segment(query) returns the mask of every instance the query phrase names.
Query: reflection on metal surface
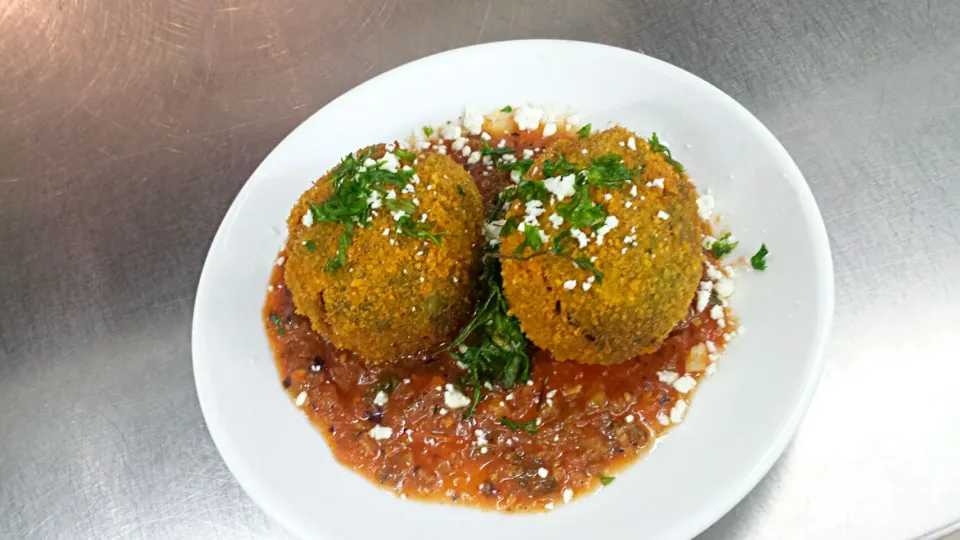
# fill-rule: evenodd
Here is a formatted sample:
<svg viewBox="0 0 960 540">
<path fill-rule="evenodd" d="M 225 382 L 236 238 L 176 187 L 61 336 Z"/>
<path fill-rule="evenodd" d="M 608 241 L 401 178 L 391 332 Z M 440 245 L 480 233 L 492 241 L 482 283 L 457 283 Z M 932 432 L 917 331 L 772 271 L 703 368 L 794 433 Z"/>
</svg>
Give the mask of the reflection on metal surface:
<svg viewBox="0 0 960 540">
<path fill-rule="evenodd" d="M 190 372 L 189 333 L 193 293 L 208 243 L 231 199 L 258 162 L 295 125 L 335 96 L 379 72 L 430 53 L 483 41 L 544 37 L 599 41 L 646 52 L 710 80 L 752 110 L 782 140 L 808 178 L 824 213 L 836 260 L 838 313 L 823 383 L 796 440 L 780 462 L 749 498 L 703 536 L 711 538 L 912 537 L 960 518 L 960 395 L 947 387 L 960 376 L 954 337 L 960 322 L 960 284 L 953 278 L 960 263 L 960 184 L 956 180 L 960 134 L 960 3 L 944 0 L 918 3 L 874 0 L 714 0 L 710 2 L 446 1 L 58 0 L 6 0 L 0 8 L 0 334 L 0 538 L 286 538 L 285 534 L 251 504 L 226 471 L 203 426 Z"/>
</svg>

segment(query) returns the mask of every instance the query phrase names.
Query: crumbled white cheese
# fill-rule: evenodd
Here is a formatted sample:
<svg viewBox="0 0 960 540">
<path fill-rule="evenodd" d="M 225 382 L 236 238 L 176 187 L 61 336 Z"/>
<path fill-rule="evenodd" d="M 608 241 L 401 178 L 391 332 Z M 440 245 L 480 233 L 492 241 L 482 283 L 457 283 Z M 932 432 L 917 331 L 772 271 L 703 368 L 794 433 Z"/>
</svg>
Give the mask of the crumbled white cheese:
<svg viewBox="0 0 960 540">
<path fill-rule="evenodd" d="M 285 257 L 281 256 L 277 258 L 276 262 L 276 266 L 283 266 L 283 265 L 285 261 Z"/>
<path fill-rule="evenodd" d="M 483 447 L 481 446 L 486 446 L 488 442 L 486 438 L 487 433 L 483 430 L 477 429 L 474 433 L 477 439 L 477 445 Z"/>
<path fill-rule="evenodd" d="M 705 344 L 706 347 L 709 353 L 716 353 L 717 351 L 716 345 L 711 341 L 706 341 Z"/>
<path fill-rule="evenodd" d="M 463 408 L 469 406 L 471 402 L 471 399 L 464 395 L 455 387 L 451 384 L 447 384 L 444 393 L 444 404 L 451 409 Z"/>
<path fill-rule="evenodd" d="M 459 152 L 468 143 L 468 139 L 461 137 L 455 140 L 450 146 L 451 150 Z"/>
<path fill-rule="evenodd" d="M 540 467 L 537 472 L 538 476 L 542 478 L 546 478 L 548 476 L 549 472 L 546 468 Z"/>
<path fill-rule="evenodd" d="M 658 178 L 651 181 L 646 184 L 647 187 L 659 187 L 660 189 L 664 189 L 664 178 Z"/>
<path fill-rule="evenodd" d="M 676 403 L 673 407 L 670 412 L 670 419 L 672 423 L 680 423 L 683 419 L 687 408 L 687 404 L 684 400 L 680 399 Z"/>
<path fill-rule="evenodd" d="M 632 185 L 630 190 L 629 192 L 631 196 L 636 197 L 638 193 L 637 187 L 636 185 Z"/>
<path fill-rule="evenodd" d="M 499 238 L 502 228 L 506 221 L 502 219 L 500 220 L 496 220 L 486 224 L 484 230 L 485 236 L 491 246 L 499 243 Z"/>
<path fill-rule="evenodd" d="M 553 213 L 547 218 L 551 223 L 556 230 L 563 224 L 564 220 L 559 214 Z"/>
<path fill-rule="evenodd" d="M 673 385 L 674 389 L 683 394 L 686 394 L 696 386 L 696 381 L 693 377 L 688 374 L 686 374 L 674 381 Z"/>
<path fill-rule="evenodd" d="M 725 276 L 715 267 L 711 263 L 706 263 L 706 273 L 708 278 L 713 281 L 717 281 Z"/>
<path fill-rule="evenodd" d="M 399 210 L 395 212 L 391 212 L 391 216 L 393 217 L 395 221 L 398 221 L 403 217 L 407 215 L 405 211 L 401 210 Z"/>
<path fill-rule="evenodd" d="M 534 155 L 534 151 L 530 149 L 524 149 L 523 152 L 523 159 L 531 159 Z"/>
<path fill-rule="evenodd" d="M 489 141 L 491 138 L 490 134 L 486 132 L 482 132 L 480 135 L 481 139 L 485 141 Z"/>
<path fill-rule="evenodd" d="M 390 438 L 393 434 L 392 428 L 385 426 L 377 425 L 371 429 L 367 432 L 369 436 L 376 440 L 385 440 Z"/>
<path fill-rule="evenodd" d="M 584 282 L 582 285 L 583 292 L 584 291 L 588 291 L 592 287 L 592 283 L 590 282 Z"/>
<path fill-rule="evenodd" d="M 680 376 L 675 372 L 667 370 L 657 371 L 657 374 L 659 381 L 668 384 L 672 385 Z"/>
<path fill-rule="evenodd" d="M 582 249 L 586 247 L 588 243 L 588 239 L 587 235 L 578 229 L 572 228 L 570 229 L 572 237 L 578 241 L 579 247 Z"/>
<path fill-rule="evenodd" d="M 657 413 L 656 419 L 661 425 L 666 426 L 670 424 L 670 419 L 666 412 L 662 410 Z"/>
<path fill-rule="evenodd" d="M 634 415 L 630 414 L 625 417 L 625 421 L 628 423 L 633 423 L 635 419 Z"/>
<path fill-rule="evenodd" d="M 662 220 L 666 220 L 670 218 L 670 214 L 667 213 L 662 210 L 661 210 L 657 212 L 657 217 Z"/>
<path fill-rule="evenodd" d="M 576 286 L 578 281 L 574 280 L 569 280 L 565 282 L 564 281 L 563 288 L 567 290 L 573 290 Z"/>
<path fill-rule="evenodd" d="M 711 296 L 711 292 L 706 290 L 701 289 L 697 292 L 696 297 L 696 311 L 697 313 L 701 312 L 705 309 L 709 302 Z"/>
<path fill-rule="evenodd" d="M 519 107 L 514 114 L 514 119 L 519 129 L 526 131 L 532 130 L 537 128 L 544 113 L 543 109 L 535 107 Z"/>
<path fill-rule="evenodd" d="M 295 400 L 296 407 L 300 407 L 304 405 L 306 401 L 307 397 L 307 395 L 306 391 L 301 391 L 297 396 Z"/>
<path fill-rule="evenodd" d="M 697 199 L 698 214 L 702 220 L 707 220 L 711 217 L 715 203 L 714 197 L 708 192 Z"/>
<path fill-rule="evenodd" d="M 310 227 L 314 224 L 314 220 L 312 211 L 308 209 L 303 215 L 301 220 L 302 224 L 306 227 Z"/>
<path fill-rule="evenodd" d="M 511 181 L 517 184 L 519 184 L 522 178 L 521 171 L 515 169 L 510 171 L 510 177 Z"/>
<path fill-rule="evenodd" d="M 441 129 L 441 134 L 444 139 L 449 140 L 455 140 L 461 137 L 462 132 L 461 127 L 451 124 L 445 124 Z"/>
<path fill-rule="evenodd" d="M 735 289 L 735 286 L 733 280 L 723 277 L 716 281 L 715 289 L 718 295 L 723 298 L 726 298 L 732 295 Z"/>
<path fill-rule="evenodd" d="M 708 377 L 711 376 L 716 373 L 718 369 L 718 364 L 715 362 L 711 362 L 705 369 L 705 373 Z"/>
<path fill-rule="evenodd" d="M 557 133 L 557 128 L 556 124 L 551 122 L 544 125 L 542 132 L 542 137 L 548 137 L 553 135 Z"/>
<path fill-rule="evenodd" d="M 562 496 L 564 504 L 568 503 L 572 500 L 573 496 L 573 490 L 569 488 L 567 488 L 562 491 Z"/>
<path fill-rule="evenodd" d="M 525 213 L 524 222 L 529 225 L 536 226 L 538 225 L 538 219 L 545 211 L 543 207 L 543 202 L 539 200 L 533 199 L 525 203 Z"/>
<path fill-rule="evenodd" d="M 712 319 L 720 321 L 724 319 L 724 311 L 722 307 L 723 306 L 715 305 L 711 310 L 709 314 Z"/>
<path fill-rule="evenodd" d="M 596 232 L 597 236 L 596 241 L 597 245 L 602 245 L 603 243 L 604 236 L 616 227 L 620 223 L 617 217 L 612 215 L 608 215 L 605 219 L 604 223 Z"/>
<path fill-rule="evenodd" d="M 630 137 L 627 142 L 627 147 L 631 150 L 637 150 L 636 141 L 634 137 Z"/>
<path fill-rule="evenodd" d="M 480 161 L 482 157 L 481 151 L 473 151 L 469 156 L 467 162 L 468 165 L 474 165 Z"/>
<path fill-rule="evenodd" d="M 382 163 L 379 168 L 382 170 L 388 170 L 386 171 L 397 173 L 400 169 L 400 162 L 398 157 L 395 154 L 387 152 L 381 159 Z"/>
<path fill-rule="evenodd" d="M 580 127 L 581 121 L 579 113 L 575 113 L 566 117 L 565 122 L 573 127 Z"/>
<path fill-rule="evenodd" d="M 377 406 L 382 407 L 388 402 L 388 395 L 382 390 L 378 392 L 373 400 L 373 404 Z"/>
<path fill-rule="evenodd" d="M 463 126 L 472 134 L 476 135 L 481 133 L 484 121 L 484 117 L 476 107 L 472 106 L 466 106 L 463 119 Z"/>
<path fill-rule="evenodd" d="M 468 157 L 472 154 L 472 149 L 468 146 L 464 146 L 461 151 L 461 155 L 464 157 Z"/>
<path fill-rule="evenodd" d="M 559 201 L 562 201 L 576 192 L 574 186 L 576 177 L 573 173 L 562 177 L 552 177 L 544 180 L 544 186 L 548 192 L 556 196 Z"/>
</svg>

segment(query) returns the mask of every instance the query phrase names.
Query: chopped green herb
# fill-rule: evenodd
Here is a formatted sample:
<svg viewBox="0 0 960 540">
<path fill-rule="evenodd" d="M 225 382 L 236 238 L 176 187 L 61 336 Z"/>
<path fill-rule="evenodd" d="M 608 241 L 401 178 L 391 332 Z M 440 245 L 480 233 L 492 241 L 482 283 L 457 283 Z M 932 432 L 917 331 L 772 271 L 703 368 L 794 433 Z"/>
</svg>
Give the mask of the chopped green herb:
<svg viewBox="0 0 960 540">
<path fill-rule="evenodd" d="M 352 222 L 344 223 L 344 229 L 338 240 L 338 247 L 336 255 L 328 259 L 324 267 L 324 271 L 329 272 L 333 272 L 342 268 L 346 265 L 349 246 L 351 242 L 354 226 Z"/>
<path fill-rule="evenodd" d="M 572 228 L 581 229 L 600 226 L 608 215 L 606 209 L 601 205 L 593 203 L 590 198 L 589 184 L 582 177 L 578 177 L 575 183 L 575 191 L 573 196 L 570 200 L 558 204 L 556 208 L 559 215 L 569 222 Z"/>
<path fill-rule="evenodd" d="M 523 243 L 518 246 L 515 251 L 515 255 L 521 255 L 525 250 L 528 247 L 534 251 L 538 251 L 542 245 L 542 239 L 540 235 L 540 229 L 534 226 L 528 224 L 525 228 L 524 233 L 525 238 Z"/>
<path fill-rule="evenodd" d="M 277 335 L 281 337 L 285 335 L 285 331 L 281 317 L 276 314 L 271 314 L 269 318 L 271 322 L 275 325 Z"/>
<path fill-rule="evenodd" d="M 665 155 L 667 162 L 673 166 L 678 173 L 683 173 L 684 169 L 683 165 L 673 159 L 671 150 L 660 142 L 655 131 L 654 131 L 648 141 L 650 148 L 653 152 L 663 153 Z"/>
<path fill-rule="evenodd" d="M 429 138 L 434 132 L 434 131 L 431 127 L 425 126 L 423 128 L 423 133 Z"/>
<path fill-rule="evenodd" d="M 591 272 L 594 276 L 598 284 L 602 283 L 603 277 L 603 273 L 599 271 L 593 263 L 587 258 L 577 258 L 572 260 L 576 266 L 582 270 L 586 270 Z"/>
<path fill-rule="evenodd" d="M 632 180 L 633 172 L 625 164 L 622 158 L 618 154 L 610 153 L 601 157 L 594 159 L 591 166 L 587 169 L 586 174 L 587 181 L 591 184 L 600 187 L 618 189 Z"/>
<path fill-rule="evenodd" d="M 615 477 L 605 476 L 602 475 L 598 477 L 600 481 L 603 486 L 606 486 L 612 483 L 615 479 Z"/>
<path fill-rule="evenodd" d="M 384 202 L 388 209 L 392 212 L 402 211 L 408 215 L 414 214 L 417 210 L 417 206 L 410 200 L 396 198 L 398 199 L 385 199 Z"/>
<path fill-rule="evenodd" d="M 513 171 L 515 170 L 520 172 L 521 177 L 526 175 L 533 164 L 533 159 L 522 159 L 514 161 L 508 163 L 500 159 L 497 164 L 497 168 L 502 170 Z"/>
<path fill-rule="evenodd" d="M 517 422 L 509 419 L 502 415 L 498 421 L 503 425 L 514 431 L 524 431 L 531 435 L 535 435 L 538 431 L 538 427 L 535 419 L 524 423 Z"/>
<path fill-rule="evenodd" d="M 544 182 L 539 180 L 523 180 L 517 187 L 515 193 L 515 198 L 525 202 L 529 202 L 533 200 L 543 201 L 549 198 L 549 193 L 546 188 Z"/>
<path fill-rule="evenodd" d="M 394 153 L 400 160 L 405 161 L 411 163 L 416 160 L 417 156 L 416 153 L 397 148 Z"/>
<path fill-rule="evenodd" d="M 483 382 L 490 382 L 508 389 L 527 380 L 531 370 L 531 362 L 527 352 L 528 342 L 521 330 L 517 319 L 508 314 L 508 304 L 502 290 L 502 282 L 499 259 L 491 257 L 485 259 L 485 266 L 479 281 L 481 302 L 472 319 L 448 348 L 455 359 L 467 366 L 468 375 L 465 386 L 472 387 L 472 402 L 463 415 L 465 419 L 473 415 L 480 401 L 483 389 Z"/>
<path fill-rule="evenodd" d="M 308 253 L 312 253 L 316 248 L 316 244 L 314 240 L 309 240 L 304 243 L 305 248 Z"/>
<path fill-rule="evenodd" d="M 762 271 L 767 268 L 767 264 L 765 258 L 769 254 L 768 250 L 763 243 L 760 248 L 756 254 L 751 257 L 751 264 L 754 269 Z"/>
<path fill-rule="evenodd" d="M 572 233 L 571 229 L 566 229 L 554 237 L 553 246 L 553 252 L 556 254 L 563 254 L 564 248 L 563 243 L 568 240 L 572 240 Z"/>
<path fill-rule="evenodd" d="M 578 172 L 578 166 L 570 162 L 560 153 L 559 159 L 555 161 L 551 160 L 544 161 L 543 166 L 543 177 L 548 178 L 559 176 L 564 176 Z"/>
<path fill-rule="evenodd" d="M 518 229 L 519 222 L 516 217 L 511 217 L 506 219 L 502 228 L 499 235 L 501 238 L 505 237 L 514 231 Z"/>
<path fill-rule="evenodd" d="M 495 148 L 490 146 L 484 140 L 483 145 L 480 151 L 482 155 L 486 155 L 501 156 L 507 154 L 513 154 L 517 152 L 513 148 L 505 147 L 501 147 Z"/>
<path fill-rule="evenodd" d="M 466 194 L 462 186 L 458 184 L 456 187 L 456 189 L 460 196 L 465 196 Z"/>
<path fill-rule="evenodd" d="M 508 113 L 513 111 L 513 110 L 512 106 L 508 105 L 501 109 L 502 112 L 506 112 Z"/>
<path fill-rule="evenodd" d="M 440 245 L 440 239 L 444 237 L 444 234 L 435 234 L 431 232 L 433 225 L 429 223 L 415 221 L 408 215 L 401 217 L 396 223 L 397 232 L 401 234 L 417 240 L 424 240 L 429 241 L 438 246 Z"/>
<path fill-rule="evenodd" d="M 358 154 L 350 153 L 333 169 L 327 182 L 333 185 L 333 194 L 320 204 L 307 204 L 316 223 L 340 223 L 343 227 L 336 254 L 328 260 L 324 267 L 326 272 L 335 272 L 346 265 L 348 248 L 352 240 L 355 226 L 368 227 L 372 219 L 372 206 L 378 193 L 381 197 L 389 186 L 403 190 L 416 172 L 412 169 L 396 172 L 380 168 L 386 161 L 382 160 L 370 165 L 368 160 L 372 158 L 374 149 L 370 148 Z M 440 236 L 429 233 L 431 224 L 414 222 L 409 218 L 407 223 L 397 227 L 398 233 L 417 239 L 429 239 L 436 242 Z M 409 215 L 417 210 L 410 200 L 388 199 L 384 203 L 394 212 L 402 210 Z M 402 160 L 412 162 L 417 156 L 412 152 L 396 150 L 396 155 Z"/>
<path fill-rule="evenodd" d="M 588 137 L 590 134 L 592 126 L 588 123 L 582 127 L 577 131 L 578 137 L 581 139 Z"/>
<path fill-rule="evenodd" d="M 392 374 L 390 374 L 380 379 L 369 391 L 374 395 L 382 391 L 387 395 L 391 395 L 395 389 L 399 386 L 399 378 Z"/>
<path fill-rule="evenodd" d="M 719 259 L 732 252 L 738 246 L 739 242 L 735 241 L 731 242 L 732 234 L 728 232 L 723 236 L 714 242 L 710 249 L 711 253 L 714 258 Z"/>
</svg>

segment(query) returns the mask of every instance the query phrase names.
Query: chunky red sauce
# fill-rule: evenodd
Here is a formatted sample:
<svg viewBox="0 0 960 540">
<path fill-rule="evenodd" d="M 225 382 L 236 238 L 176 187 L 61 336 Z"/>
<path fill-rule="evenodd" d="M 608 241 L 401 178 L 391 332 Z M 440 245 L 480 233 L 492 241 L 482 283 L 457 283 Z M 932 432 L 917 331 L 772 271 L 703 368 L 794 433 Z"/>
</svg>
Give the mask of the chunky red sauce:
<svg viewBox="0 0 960 540">
<path fill-rule="evenodd" d="M 447 384 L 457 385 L 464 372 L 448 354 L 426 359 L 406 359 L 391 365 L 368 367 L 312 331 L 308 320 L 296 314 L 291 296 L 284 284 L 284 268 L 275 268 L 264 311 L 265 323 L 284 387 L 325 436 L 337 460 L 402 497 L 451 502 L 505 511 L 542 510 L 596 488 L 645 452 L 673 425 L 668 419 L 680 420 L 693 391 L 683 395 L 657 375 L 661 370 L 686 375 L 688 359 L 696 346 L 703 356 L 707 340 L 721 350 L 732 324 L 720 329 L 706 311 L 692 316 L 677 327 L 658 352 L 616 365 L 606 366 L 554 361 L 546 351 L 534 351 L 531 381 L 510 390 L 489 388 L 472 418 L 462 420 L 463 409 L 446 410 L 443 394 Z M 489 170 L 481 163 L 469 168 L 487 202 L 510 180 L 501 173 Z M 542 148 L 545 142 L 537 133 L 505 137 L 513 149 Z M 502 416 L 520 423 L 532 422 L 529 431 L 511 429 L 499 423 Z M 391 428 L 391 436 L 378 441 L 367 433 L 377 425 Z M 378 392 L 390 389 L 387 402 L 380 406 L 373 402 Z M 703 365 L 688 374 L 700 381 Z M 465 165 L 466 158 L 451 150 L 449 154 Z"/>
</svg>

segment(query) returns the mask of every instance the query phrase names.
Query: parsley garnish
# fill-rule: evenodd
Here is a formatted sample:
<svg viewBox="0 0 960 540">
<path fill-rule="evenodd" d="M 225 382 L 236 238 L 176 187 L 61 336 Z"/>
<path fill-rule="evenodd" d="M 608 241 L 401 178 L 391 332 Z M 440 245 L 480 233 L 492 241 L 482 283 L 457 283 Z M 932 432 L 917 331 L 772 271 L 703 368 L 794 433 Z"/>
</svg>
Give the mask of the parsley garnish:
<svg viewBox="0 0 960 540">
<path fill-rule="evenodd" d="M 575 193 L 569 201 L 559 203 L 556 207 L 557 213 L 567 221 L 574 228 L 581 229 L 601 226 L 608 214 L 606 210 L 602 205 L 591 202 L 589 185 L 580 174 L 574 183 Z"/>
<path fill-rule="evenodd" d="M 480 400 L 484 381 L 498 384 L 507 390 L 528 379 L 531 371 L 531 362 L 527 352 L 528 342 L 521 330 L 518 320 L 508 314 L 508 304 L 502 290 L 502 282 L 499 259 L 488 257 L 479 284 L 481 291 L 479 307 L 472 319 L 448 348 L 454 358 L 468 367 L 467 385 L 473 388 L 472 402 L 462 416 L 466 419 L 473 415 Z"/>
<path fill-rule="evenodd" d="M 517 246 L 513 255 L 521 255 L 526 249 L 528 247 L 534 251 L 538 251 L 542 245 L 542 239 L 540 236 L 540 229 L 534 226 L 527 224 L 524 230 L 524 242 Z"/>
<path fill-rule="evenodd" d="M 399 385 L 399 380 L 395 375 L 391 374 L 380 379 L 370 390 L 371 393 L 375 395 L 381 391 L 390 396 Z"/>
<path fill-rule="evenodd" d="M 394 154 L 401 160 L 411 163 L 416 160 L 417 156 L 416 153 L 398 148 L 394 150 Z"/>
<path fill-rule="evenodd" d="M 334 272 L 346 266 L 349 249 L 356 227 L 368 227 L 372 217 L 374 199 L 382 199 L 389 210 L 393 212 L 403 211 L 407 215 L 398 219 L 397 230 L 399 234 L 419 240 L 429 240 L 437 244 L 442 235 L 431 233 L 432 224 L 416 222 L 408 216 L 416 211 L 416 206 L 412 201 L 404 199 L 385 199 L 387 191 L 395 188 L 402 191 L 416 172 L 412 168 L 395 172 L 380 168 L 386 161 L 381 161 L 371 164 L 366 160 L 372 159 L 374 148 L 369 148 L 358 155 L 353 153 L 348 154 L 332 172 L 327 182 L 333 184 L 333 194 L 320 204 L 307 203 L 316 223 L 340 223 L 344 228 L 338 240 L 336 254 L 328 259 L 323 269 L 328 272 Z M 411 163 L 417 158 L 414 152 L 397 149 L 394 153 L 400 161 Z"/>
<path fill-rule="evenodd" d="M 765 257 L 769 254 L 768 250 L 763 243 L 760 248 L 756 254 L 751 257 L 751 264 L 754 269 L 762 271 L 767 268 Z"/>
<path fill-rule="evenodd" d="M 513 111 L 513 110 L 512 106 L 508 105 L 501 109 L 502 112 L 506 112 L 508 113 Z"/>
<path fill-rule="evenodd" d="M 667 162 L 673 166 L 678 173 L 683 173 L 684 169 L 683 165 L 673 159 L 671 150 L 660 142 L 655 131 L 653 132 L 648 142 L 651 150 L 654 152 L 663 153 L 665 156 Z"/>
<path fill-rule="evenodd" d="M 503 425 L 514 431 L 524 431 L 531 435 L 535 435 L 538 431 L 538 427 L 535 419 L 524 423 L 517 422 L 509 419 L 502 415 L 498 421 Z"/>
<path fill-rule="evenodd" d="M 495 148 L 484 142 L 484 144 L 480 151 L 482 155 L 488 155 L 501 156 L 507 154 L 513 154 L 517 151 L 508 147 L 501 147 Z"/>
<path fill-rule="evenodd" d="M 609 153 L 601 157 L 594 159 L 592 164 L 586 172 L 587 181 L 593 185 L 615 189 L 619 189 L 625 184 L 631 181 L 633 176 L 633 171 L 627 168 L 623 160 L 619 155 L 613 153 Z"/>
<path fill-rule="evenodd" d="M 715 259 L 719 259 L 732 252 L 738 246 L 739 242 L 735 241 L 731 242 L 731 233 L 727 232 L 724 236 L 714 242 L 710 249 L 711 253 Z"/>
<path fill-rule="evenodd" d="M 563 154 L 559 154 L 559 158 L 555 161 L 551 160 L 544 161 L 543 166 L 543 174 L 544 178 L 549 178 L 559 176 L 564 176 L 578 172 L 578 166 L 568 161 Z"/>
<path fill-rule="evenodd" d="M 269 317 L 270 321 L 275 325 L 277 335 L 281 337 L 285 335 L 285 331 L 281 317 L 276 314 L 271 314 Z"/>
<path fill-rule="evenodd" d="M 305 248 L 308 253 L 312 253 L 316 248 L 316 244 L 314 240 L 309 240 L 304 243 Z"/>
<path fill-rule="evenodd" d="M 600 481 L 603 486 L 606 486 L 612 483 L 615 479 L 615 477 L 606 476 L 600 475 L 599 478 Z"/>
<path fill-rule="evenodd" d="M 499 160 L 497 164 L 497 168 L 503 170 L 512 171 L 516 170 L 520 172 L 521 177 L 526 175 L 533 164 L 533 159 L 520 159 L 509 163 L 502 160 Z"/>
<path fill-rule="evenodd" d="M 429 138 L 434 132 L 434 131 L 431 127 L 425 126 L 423 128 L 423 133 Z"/>
<path fill-rule="evenodd" d="M 599 271 L 593 263 L 589 259 L 585 258 L 577 258 L 573 260 L 574 264 L 580 269 L 590 271 L 594 276 L 598 284 L 602 283 L 603 277 L 603 273 Z"/>
<path fill-rule="evenodd" d="M 581 139 L 585 138 L 589 136 L 591 131 L 591 124 L 588 123 L 582 127 L 577 131 L 578 137 Z"/>
</svg>

